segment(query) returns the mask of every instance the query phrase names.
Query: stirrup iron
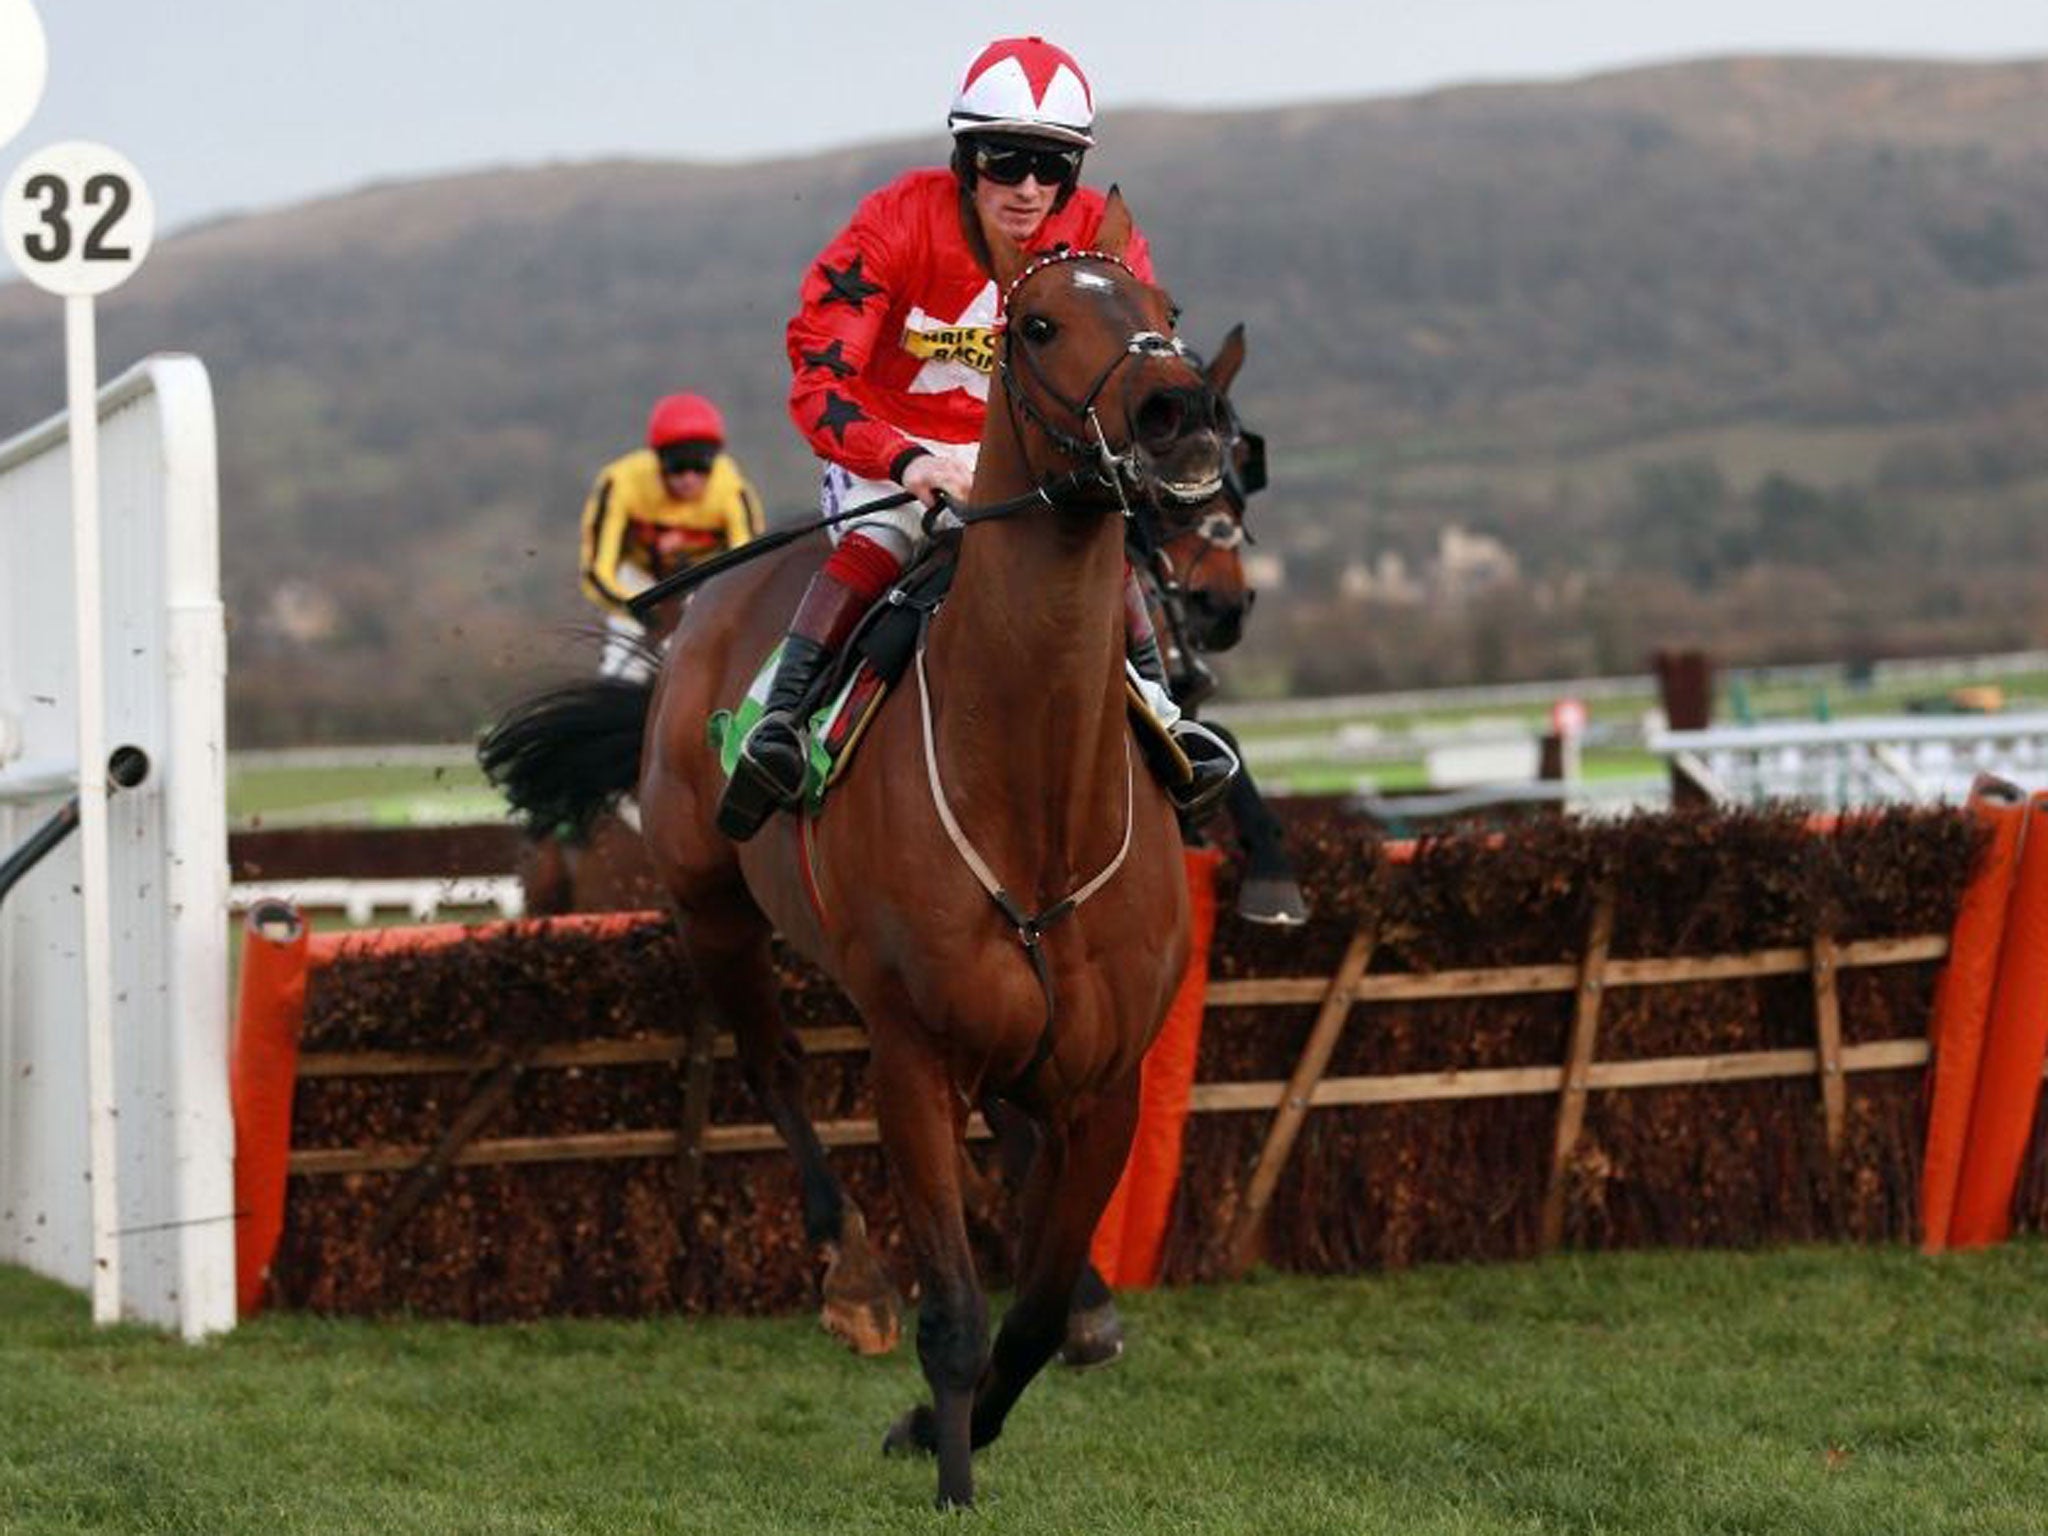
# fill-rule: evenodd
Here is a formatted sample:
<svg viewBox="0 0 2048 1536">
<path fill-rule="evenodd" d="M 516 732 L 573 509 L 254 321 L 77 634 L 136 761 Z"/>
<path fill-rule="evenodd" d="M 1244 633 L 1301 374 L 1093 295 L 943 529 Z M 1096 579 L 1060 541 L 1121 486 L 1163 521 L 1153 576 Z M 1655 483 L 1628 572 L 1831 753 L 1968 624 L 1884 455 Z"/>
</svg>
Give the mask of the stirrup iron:
<svg viewBox="0 0 2048 1536">
<path fill-rule="evenodd" d="M 745 841 L 756 835 L 776 810 L 794 808 L 802 801 L 805 767 L 802 731 L 786 712 L 775 711 L 761 717 L 742 744 L 729 780 L 719 802 L 716 822 L 721 833 L 735 841 Z M 773 727 L 789 731 L 795 739 L 795 781 L 793 787 L 772 756 L 766 760 L 757 754 L 758 739 L 764 729 Z"/>
</svg>

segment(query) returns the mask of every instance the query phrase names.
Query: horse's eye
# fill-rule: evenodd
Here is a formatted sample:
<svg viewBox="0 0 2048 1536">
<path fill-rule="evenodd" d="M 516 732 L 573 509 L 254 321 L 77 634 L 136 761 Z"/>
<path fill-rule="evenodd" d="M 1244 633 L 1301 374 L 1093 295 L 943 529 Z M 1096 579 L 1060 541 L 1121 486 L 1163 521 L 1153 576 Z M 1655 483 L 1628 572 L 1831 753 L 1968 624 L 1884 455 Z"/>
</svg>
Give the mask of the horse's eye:
<svg viewBox="0 0 2048 1536">
<path fill-rule="evenodd" d="M 1029 342 L 1039 345 L 1049 342 L 1057 334 L 1058 326 L 1049 318 L 1040 314 L 1027 314 L 1020 322 L 1019 329 L 1024 338 Z"/>
<path fill-rule="evenodd" d="M 1170 306 L 1167 317 L 1169 329 L 1177 329 L 1182 317 L 1182 308 L 1176 304 Z"/>
</svg>

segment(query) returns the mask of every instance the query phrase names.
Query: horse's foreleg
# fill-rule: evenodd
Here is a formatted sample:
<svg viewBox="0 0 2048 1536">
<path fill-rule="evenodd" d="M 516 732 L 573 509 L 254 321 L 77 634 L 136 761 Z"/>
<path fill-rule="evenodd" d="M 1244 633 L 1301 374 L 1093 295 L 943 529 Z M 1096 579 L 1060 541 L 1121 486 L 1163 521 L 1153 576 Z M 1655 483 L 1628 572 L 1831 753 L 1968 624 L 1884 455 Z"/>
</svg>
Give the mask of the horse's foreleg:
<svg viewBox="0 0 2048 1536">
<path fill-rule="evenodd" d="M 1227 793 L 1225 803 L 1244 853 L 1244 874 L 1238 898 L 1238 913 L 1251 921 L 1282 926 L 1297 926 L 1308 921 L 1309 912 L 1285 844 L 1282 826 L 1265 800 L 1249 769 L 1242 769 Z M 1217 728 L 1237 751 L 1236 738 Z"/>
<path fill-rule="evenodd" d="M 1122 1328 L 1110 1287 L 1091 1262 L 1085 1265 L 1075 1289 L 1066 1337 L 1060 1352 L 1063 1362 L 1080 1370 L 1106 1364 L 1121 1356 L 1123 1345 Z M 998 1165 L 1003 1180 L 1012 1190 L 1024 1188 L 1039 1150 L 1042 1133 L 1023 1110 L 999 1097 L 986 1100 L 982 1108 L 998 1150 Z M 1013 1255 L 1013 1268 L 1022 1268 Z"/>
<path fill-rule="evenodd" d="M 1085 1263 L 1070 1304 L 1066 1334 L 1060 1350 L 1060 1362 L 1079 1371 L 1110 1364 L 1121 1356 L 1124 1346 L 1124 1331 L 1112 1290 L 1094 1263 Z"/>
<path fill-rule="evenodd" d="M 995 1440 L 1018 1397 L 1063 1343 L 1078 1284 L 1086 1266 L 1093 1234 L 1127 1160 L 1137 1115 L 1139 1078 L 1134 1070 L 1124 1083 L 1102 1095 L 1086 1114 L 1047 1135 L 1026 1193 L 1025 1251 L 1018 1292 L 995 1340 L 989 1367 L 977 1394 L 972 1423 L 975 1446 Z"/>
<path fill-rule="evenodd" d="M 885 1451 L 920 1450 L 938 1455 L 938 1502 L 941 1507 L 970 1505 L 973 1497 L 970 1420 L 988 1349 L 987 1309 L 975 1271 L 963 1213 L 955 1110 L 956 1090 L 942 1060 L 918 1042 L 897 1040 L 893 1030 L 876 1034 L 872 1067 L 879 1125 L 922 1288 L 917 1331 L 919 1357 L 933 1400 L 899 1418 L 884 1441 Z"/>
<path fill-rule="evenodd" d="M 900 1337 L 900 1303 L 892 1283 L 872 1253 L 862 1214 L 832 1172 L 805 1105 L 802 1047 L 782 1018 L 765 921 L 708 920 L 692 914 L 679 925 L 692 971 L 719 1017 L 733 1033 L 746 1082 L 797 1161 L 806 1239 L 824 1264 L 821 1320 L 826 1329 L 863 1355 L 892 1351 Z"/>
</svg>

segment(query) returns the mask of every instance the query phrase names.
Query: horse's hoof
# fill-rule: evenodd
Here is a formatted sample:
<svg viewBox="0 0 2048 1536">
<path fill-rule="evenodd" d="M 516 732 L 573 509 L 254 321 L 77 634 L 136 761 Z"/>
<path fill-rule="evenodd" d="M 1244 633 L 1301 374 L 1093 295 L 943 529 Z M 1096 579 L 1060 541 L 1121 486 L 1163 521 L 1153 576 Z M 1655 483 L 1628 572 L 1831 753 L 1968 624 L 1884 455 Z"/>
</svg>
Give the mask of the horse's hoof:
<svg viewBox="0 0 2048 1536">
<path fill-rule="evenodd" d="M 1066 1337 L 1059 1357 L 1063 1365 L 1076 1370 L 1090 1369 L 1106 1365 L 1120 1357 L 1124 1348 L 1124 1332 L 1114 1301 L 1107 1301 L 1096 1307 L 1070 1314 Z"/>
<path fill-rule="evenodd" d="M 921 1404 L 906 1412 L 893 1423 L 885 1436 L 882 1448 L 885 1456 L 931 1455 L 936 1453 L 936 1426 L 934 1413 L 930 1406 Z"/>
<path fill-rule="evenodd" d="M 1241 888 L 1237 904 L 1238 917 L 1248 922 L 1277 927 L 1297 927 L 1306 924 L 1310 915 L 1298 883 L 1285 874 L 1248 877 Z"/>
<path fill-rule="evenodd" d="M 901 1337 L 900 1304 L 894 1287 L 867 1243 L 864 1221 L 859 1212 L 850 1208 L 842 1222 L 840 1242 L 822 1248 L 828 1264 L 821 1286 L 821 1322 L 827 1331 L 863 1356 L 885 1355 L 895 1349 Z"/>
<path fill-rule="evenodd" d="M 886 1295 L 859 1298 L 826 1296 L 819 1315 L 824 1329 L 861 1356 L 877 1356 L 891 1353 L 900 1342 L 901 1326 L 894 1296 L 892 1291 Z"/>
</svg>

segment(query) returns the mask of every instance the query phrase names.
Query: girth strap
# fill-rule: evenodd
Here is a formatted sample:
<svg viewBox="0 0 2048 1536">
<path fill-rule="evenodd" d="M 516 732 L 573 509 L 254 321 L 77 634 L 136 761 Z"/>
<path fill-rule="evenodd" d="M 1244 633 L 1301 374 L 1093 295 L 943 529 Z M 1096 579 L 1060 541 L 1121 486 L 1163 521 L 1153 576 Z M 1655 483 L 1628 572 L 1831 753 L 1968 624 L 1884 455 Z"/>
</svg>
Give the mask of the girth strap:
<svg viewBox="0 0 2048 1536">
<path fill-rule="evenodd" d="M 1056 1006 L 1051 972 L 1041 942 L 1044 933 L 1104 887 L 1120 868 L 1130 850 L 1134 820 L 1134 781 L 1129 738 L 1125 732 L 1126 788 L 1125 829 L 1120 847 L 1108 864 L 1086 883 L 1036 914 L 1029 914 L 1006 889 L 960 828 L 943 790 L 938 769 L 929 689 L 925 665 L 925 646 L 922 634 L 915 654 L 928 781 L 937 813 L 957 852 L 1017 934 L 1046 1000 L 1045 1019 L 1031 1057 L 1011 1088 L 1026 1086 L 1052 1053 Z"/>
</svg>

